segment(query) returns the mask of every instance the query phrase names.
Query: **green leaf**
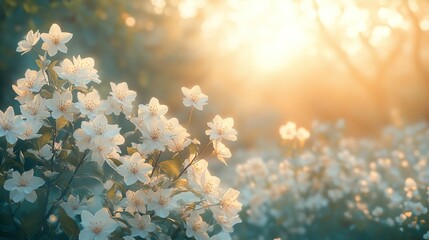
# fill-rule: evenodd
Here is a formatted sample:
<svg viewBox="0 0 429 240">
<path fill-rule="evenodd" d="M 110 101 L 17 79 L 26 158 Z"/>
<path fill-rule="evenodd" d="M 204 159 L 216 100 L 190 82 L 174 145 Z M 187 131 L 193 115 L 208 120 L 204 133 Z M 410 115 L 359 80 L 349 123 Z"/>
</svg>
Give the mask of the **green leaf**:
<svg viewBox="0 0 429 240">
<path fill-rule="evenodd" d="M 106 195 L 108 199 L 113 200 L 116 194 L 116 192 L 118 188 L 116 183 L 114 183 L 111 188 L 107 191 Z"/>
<path fill-rule="evenodd" d="M 128 155 L 131 155 L 135 153 L 136 151 L 137 153 L 137 149 L 136 148 L 128 147 L 127 148 Z"/>
<path fill-rule="evenodd" d="M 182 178 L 178 179 L 175 183 L 176 187 L 187 187 L 188 185 L 188 181 L 185 179 Z"/>
<path fill-rule="evenodd" d="M 123 165 L 121 164 L 123 163 L 119 160 L 115 158 L 108 158 L 117 166 Z"/>
<path fill-rule="evenodd" d="M 179 160 L 181 159 L 174 159 L 172 160 L 168 160 L 164 161 L 159 164 L 160 167 L 168 176 L 176 178 L 180 173 L 180 171 L 182 167 L 182 161 Z"/>
<path fill-rule="evenodd" d="M 22 152 L 21 150 L 19 153 L 19 159 L 22 165 L 24 166 L 25 164 L 25 158 L 23 153 Z"/>
<path fill-rule="evenodd" d="M 26 13 L 31 13 L 29 14 L 36 13 L 37 13 L 38 9 L 38 6 L 35 4 L 33 4 L 29 2 L 25 2 L 23 5 L 23 8 Z"/>
<path fill-rule="evenodd" d="M 63 208 L 60 207 L 59 210 L 59 221 L 60 225 L 64 232 L 69 238 L 73 238 L 78 237 L 80 231 L 79 228 L 73 219 L 68 216 Z"/>
<path fill-rule="evenodd" d="M 43 64 L 41 60 L 39 59 L 37 59 L 36 62 L 37 66 L 41 69 L 43 68 Z"/>
<path fill-rule="evenodd" d="M 40 92 L 41 97 L 42 97 L 46 99 L 51 99 L 53 96 L 53 94 L 46 89 L 42 89 Z"/>
<path fill-rule="evenodd" d="M 38 137 L 37 144 L 39 146 L 39 150 L 41 148 L 51 140 L 51 133 L 48 131 L 46 131 L 46 133 L 45 131 L 39 139 Z"/>
<path fill-rule="evenodd" d="M 191 143 L 189 146 L 189 153 L 191 156 L 197 154 L 198 150 L 197 144 L 196 146 L 194 143 Z"/>
<path fill-rule="evenodd" d="M 60 118 L 56 119 L 56 129 L 57 133 L 68 124 L 68 120 L 66 120 L 62 115 Z"/>
</svg>

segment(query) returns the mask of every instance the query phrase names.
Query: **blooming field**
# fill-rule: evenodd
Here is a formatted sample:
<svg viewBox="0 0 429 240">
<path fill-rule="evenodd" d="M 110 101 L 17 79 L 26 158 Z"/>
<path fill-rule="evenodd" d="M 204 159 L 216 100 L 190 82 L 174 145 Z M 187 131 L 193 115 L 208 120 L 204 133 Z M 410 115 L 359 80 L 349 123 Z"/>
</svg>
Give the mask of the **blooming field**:
<svg viewBox="0 0 429 240">
<path fill-rule="evenodd" d="M 344 122 L 339 120 L 336 124 L 315 123 L 312 130 L 312 136 L 307 140 L 308 134 L 303 139 L 292 122 L 280 127 L 283 141 L 284 158 L 274 159 L 252 158 L 236 166 L 237 180 L 244 206 L 242 215 L 244 222 L 238 232 L 250 238 L 257 236 L 261 239 L 270 239 L 276 237 L 298 239 L 316 238 L 345 239 L 378 238 L 395 239 L 429 239 L 428 217 L 429 197 L 429 172 L 428 153 L 429 129 L 425 122 L 403 128 L 391 127 L 384 129 L 381 139 L 359 139 L 343 138 Z"/>
</svg>

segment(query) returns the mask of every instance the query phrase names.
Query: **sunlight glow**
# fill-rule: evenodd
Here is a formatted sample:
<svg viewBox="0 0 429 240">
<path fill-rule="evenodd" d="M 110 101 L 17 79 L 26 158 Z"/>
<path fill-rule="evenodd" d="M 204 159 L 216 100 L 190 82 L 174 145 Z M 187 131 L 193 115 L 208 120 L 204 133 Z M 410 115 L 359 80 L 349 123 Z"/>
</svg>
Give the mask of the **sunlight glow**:
<svg viewBox="0 0 429 240">
<path fill-rule="evenodd" d="M 339 44 L 349 51 L 356 52 L 362 47 L 358 40 L 363 36 L 367 37 L 372 46 L 381 46 L 391 37 L 392 29 L 407 27 L 406 22 L 401 14 L 389 8 L 381 8 L 375 13 L 378 19 L 376 25 L 370 24 L 374 17 L 370 10 L 358 6 L 347 0 L 303 0 L 298 2 L 290 0 L 272 0 L 268 1 L 254 0 L 226 0 L 222 2 L 213 3 L 203 0 L 183 0 L 179 5 L 180 16 L 185 19 L 195 17 L 198 11 L 202 11 L 203 20 L 201 24 L 201 30 L 204 38 L 210 41 L 214 47 L 222 52 L 234 52 L 237 60 L 257 71 L 264 73 L 280 71 L 286 66 L 290 66 L 297 59 L 306 54 L 312 54 L 316 48 L 326 46 L 325 40 L 321 33 L 318 18 L 330 34 L 343 41 Z M 422 29 L 429 28 L 427 22 L 422 22 Z"/>
<path fill-rule="evenodd" d="M 262 71 L 273 71 L 278 69 L 282 66 L 294 56 L 304 49 L 311 37 L 306 31 L 305 22 L 302 21 L 302 17 L 298 14 L 297 6 L 292 2 L 281 0 L 266 1 L 252 0 L 229 0 L 223 10 L 224 15 L 214 14 L 206 20 L 202 27 L 203 32 L 209 35 L 214 31 L 222 31 L 223 35 L 221 43 L 223 48 L 228 49 L 235 49 L 241 51 L 248 59 L 253 66 Z"/>
</svg>

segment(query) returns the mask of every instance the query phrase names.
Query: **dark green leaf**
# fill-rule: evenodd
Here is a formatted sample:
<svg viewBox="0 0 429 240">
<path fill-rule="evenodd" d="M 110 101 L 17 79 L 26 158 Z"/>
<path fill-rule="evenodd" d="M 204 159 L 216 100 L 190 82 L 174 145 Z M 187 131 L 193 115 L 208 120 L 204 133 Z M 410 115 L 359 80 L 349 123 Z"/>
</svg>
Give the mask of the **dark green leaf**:
<svg viewBox="0 0 429 240">
<path fill-rule="evenodd" d="M 64 232 L 68 237 L 73 238 L 78 236 L 80 231 L 79 228 L 74 220 L 69 217 L 66 213 L 64 209 L 60 207 L 59 210 L 59 221 L 60 225 Z"/>
</svg>

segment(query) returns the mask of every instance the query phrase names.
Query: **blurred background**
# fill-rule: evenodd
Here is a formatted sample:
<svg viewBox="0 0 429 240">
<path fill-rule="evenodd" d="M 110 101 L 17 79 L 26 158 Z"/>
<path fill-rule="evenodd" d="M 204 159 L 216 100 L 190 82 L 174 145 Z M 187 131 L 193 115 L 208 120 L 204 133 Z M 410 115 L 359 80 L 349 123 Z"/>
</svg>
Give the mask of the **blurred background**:
<svg viewBox="0 0 429 240">
<path fill-rule="evenodd" d="M 380 128 L 385 125 L 411 123 L 429 118 L 429 1 L 425 0 L 163 0 L 105 0 L 101 1 L 79 0 L 0 0 L 0 106 L 3 111 L 9 105 L 16 105 L 11 85 L 23 76 L 26 68 L 36 69 L 34 60 L 38 55 L 34 52 L 21 56 L 15 51 L 17 44 L 30 29 L 48 33 L 51 23 L 58 23 L 64 32 L 70 32 L 75 35 L 68 44 L 69 54 L 54 56 L 59 59 L 72 56 L 93 57 L 102 82 L 99 90 L 105 97 L 110 90 L 109 83 L 126 81 L 132 89 L 138 91 L 138 103 L 146 103 L 153 96 L 170 107 L 170 115 L 186 121 L 189 111 L 183 107 L 180 87 L 198 84 L 209 97 L 209 104 L 204 112 L 194 112 L 191 133 L 197 134 L 206 128 L 205 123 L 218 114 L 224 117 L 233 117 L 239 134 L 239 146 L 248 149 L 279 141 L 278 128 L 288 120 L 309 128 L 314 120 L 331 121 L 341 118 L 347 121 L 347 134 L 354 136 L 370 136 L 378 133 Z"/>
</svg>

